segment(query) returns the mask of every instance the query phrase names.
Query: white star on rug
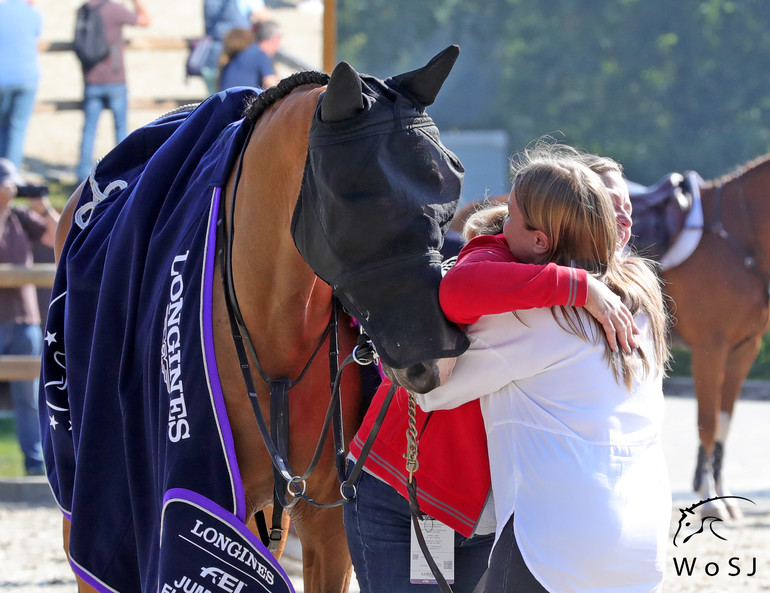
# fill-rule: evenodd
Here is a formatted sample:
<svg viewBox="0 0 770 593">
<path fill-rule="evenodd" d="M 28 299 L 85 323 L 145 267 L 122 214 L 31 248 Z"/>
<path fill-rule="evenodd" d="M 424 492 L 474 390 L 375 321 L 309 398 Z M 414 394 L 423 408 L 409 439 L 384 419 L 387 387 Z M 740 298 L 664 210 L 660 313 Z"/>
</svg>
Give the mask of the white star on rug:
<svg viewBox="0 0 770 593">
<path fill-rule="evenodd" d="M 56 342 L 56 334 L 55 332 L 53 333 L 46 331 L 46 335 L 45 340 L 48 346 L 52 345 L 50 344 Z"/>
<path fill-rule="evenodd" d="M 51 427 L 55 430 L 58 423 L 55 419 L 54 415 L 51 415 L 50 417 L 50 421 L 49 423 Z"/>
</svg>

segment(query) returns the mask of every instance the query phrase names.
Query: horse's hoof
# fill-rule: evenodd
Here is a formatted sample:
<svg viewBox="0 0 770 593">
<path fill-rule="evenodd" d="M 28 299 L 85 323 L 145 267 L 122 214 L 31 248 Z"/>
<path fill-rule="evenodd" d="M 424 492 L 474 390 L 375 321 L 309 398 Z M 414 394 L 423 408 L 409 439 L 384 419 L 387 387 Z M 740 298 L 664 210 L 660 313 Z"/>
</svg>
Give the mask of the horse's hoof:
<svg viewBox="0 0 770 593">
<path fill-rule="evenodd" d="M 723 501 L 725 505 L 731 518 L 735 522 L 740 522 L 744 520 L 744 516 L 739 506 L 735 500 L 727 499 Z"/>
<path fill-rule="evenodd" d="M 696 491 L 701 500 L 708 501 L 697 509 L 702 517 L 714 516 L 724 521 L 730 519 L 730 514 L 725 503 L 719 496 L 711 469 L 711 460 L 707 459 L 699 474 L 701 487 Z"/>
<path fill-rule="evenodd" d="M 731 520 L 731 515 L 724 500 L 719 499 L 712 500 L 698 507 L 697 510 L 701 518 L 710 517 L 716 517 L 723 521 Z"/>
<path fill-rule="evenodd" d="M 734 522 L 739 522 L 744 519 L 744 515 L 740 507 L 738 500 L 730 498 L 724 498 L 720 500 L 725 506 L 731 518 Z M 729 497 L 733 495 L 728 488 L 724 487 L 720 480 L 716 484 L 716 491 L 718 496 L 723 497 Z"/>
</svg>

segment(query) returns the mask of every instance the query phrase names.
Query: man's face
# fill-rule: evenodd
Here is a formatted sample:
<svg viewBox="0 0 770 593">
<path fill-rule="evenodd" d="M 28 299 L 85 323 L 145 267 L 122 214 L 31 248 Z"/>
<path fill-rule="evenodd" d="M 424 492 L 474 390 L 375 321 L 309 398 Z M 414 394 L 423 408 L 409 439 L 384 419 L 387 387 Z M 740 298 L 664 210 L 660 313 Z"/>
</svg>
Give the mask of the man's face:
<svg viewBox="0 0 770 593">
<path fill-rule="evenodd" d="M 7 178 L 0 183 L 0 207 L 6 208 L 17 195 L 17 187 L 13 181 L 9 178 Z"/>
<path fill-rule="evenodd" d="M 612 199 L 617 219 L 618 250 L 622 250 L 631 238 L 632 216 L 632 206 L 627 185 L 620 172 L 616 171 L 609 171 L 601 174 L 601 178 L 605 185 Z"/>
</svg>

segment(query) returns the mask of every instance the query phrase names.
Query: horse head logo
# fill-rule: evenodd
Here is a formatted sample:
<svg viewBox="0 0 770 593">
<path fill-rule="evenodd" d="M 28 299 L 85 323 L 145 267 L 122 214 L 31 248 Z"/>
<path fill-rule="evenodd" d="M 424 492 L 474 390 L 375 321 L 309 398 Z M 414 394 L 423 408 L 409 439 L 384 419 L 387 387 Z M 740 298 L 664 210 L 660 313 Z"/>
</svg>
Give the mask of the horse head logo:
<svg viewBox="0 0 770 593">
<path fill-rule="evenodd" d="M 722 540 L 726 541 L 726 539 L 718 534 L 714 529 L 715 524 L 722 521 L 721 517 L 696 512 L 696 509 L 715 500 L 728 499 L 740 499 L 755 504 L 752 500 L 744 497 L 731 495 L 729 496 L 720 496 L 704 499 L 684 509 L 679 508 L 681 515 L 678 522 L 678 526 L 673 538 L 673 545 L 677 547 L 677 540 L 680 535 L 683 536 L 682 543 L 687 543 L 693 536 L 706 532 L 707 528 L 713 535 Z"/>
</svg>

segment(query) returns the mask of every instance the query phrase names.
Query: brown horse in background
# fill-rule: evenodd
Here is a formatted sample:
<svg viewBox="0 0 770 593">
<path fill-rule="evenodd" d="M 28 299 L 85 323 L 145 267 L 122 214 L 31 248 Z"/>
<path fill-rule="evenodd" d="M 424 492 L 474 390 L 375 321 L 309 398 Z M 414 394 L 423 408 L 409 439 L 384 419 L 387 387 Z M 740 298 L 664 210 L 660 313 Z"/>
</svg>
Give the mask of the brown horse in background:
<svg viewBox="0 0 770 593">
<path fill-rule="evenodd" d="M 768 300 L 770 275 L 770 155 L 765 155 L 745 164 L 726 176 L 706 182 L 700 189 L 704 221 L 703 236 L 693 254 L 679 265 L 664 272 L 665 290 L 673 303 L 675 330 L 693 351 L 691 369 L 698 406 L 697 423 L 700 443 L 693 487 L 704 499 L 729 494 L 722 475 L 725 441 L 734 407 L 746 378 L 757 356 L 770 319 Z M 727 499 L 714 501 L 712 509 L 722 516 L 740 516 L 740 510 Z"/>
<path fill-rule="evenodd" d="M 704 499 L 731 494 L 724 483 L 722 472 L 726 438 L 732 413 L 744 382 L 756 358 L 770 323 L 768 300 L 770 282 L 770 155 L 764 155 L 741 166 L 732 173 L 704 183 L 700 188 L 704 222 L 702 239 L 692 255 L 682 263 L 662 273 L 665 291 L 670 299 L 675 331 L 693 352 L 691 369 L 698 406 L 697 419 L 699 444 L 693 487 Z M 711 501 L 709 510 L 722 516 L 740 517 L 741 511 L 732 499 Z M 460 233 L 467 219 L 481 204 L 471 203 L 459 208 L 450 228 Z M 504 194 L 488 198 L 486 202 L 504 204 L 508 196 Z"/>
<path fill-rule="evenodd" d="M 289 461 L 302 472 L 309 465 L 322 430 L 333 378 L 329 358 L 342 362 L 355 348 L 358 332 L 349 315 L 355 315 L 377 347 L 386 373 L 399 384 L 416 391 L 428 391 L 438 384 L 437 358 L 458 355 L 468 343 L 461 331 L 443 319 L 435 297 L 440 279 L 440 227 L 449 222 L 459 195 L 462 167 L 439 142 L 437 128 L 423 110 L 434 99 L 460 51 L 453 45 L 423 68 L 383 81 L 360 75 L 342 62 L 324 86 L 323 75 L 301 78 L 293 88 L 284 83 L 263 95 L 276 97 L 255 117 L 240 158 L 223 189 L 225 233 L 232 238 L 231 275 L 244 327 L 253 344 L 250 373 L 264 418 L 270 418 L 270 387 L 263 376 L 292 378 L 289 401 Z M 245 495 L 247 518 L 272 503 L 275 488 L 273 466 L 246 390 L 228 312 L 228 293 L 220 280 L 224 259 L 217 258 L 214 270 L 212 321 L 216 361 Z M 352 572 L 340 506 L 321 509 L 299 499 L 288 510 L 302 544 L 305 591 L 337 593 L 347 590 Z M 290 495 L 301 490 L 325 505 L 340 500 L 340 486 L 334 460 L 340 461 L 329 438 L 312 476 L 295 483 Z M 352 371 L 342 374 L 341 405 L 345 439 L 351 439 L 363 415 L 360 373 Z M 65 208 L 57 237 L 57 255 L 72 242 L 67 236 L 83 189 L 82 185 Z M 330 346 L 330 319 L 336 306 L 334 296 L 344 305 L 337 328 L 338 354 Z M 329 224 L 318 236 L 340 242 L 324 248 L 303 224 Z M 369 229 L 356 250 L 347 248 L 358 231 L 354 223 Z M 65 515 L 65 548 L 78 517 L 73 510 L 71 524 Z M 324 266 L 331 256 L 340 256 L 340 275 Z M 321 216 L 308 211 L 324 198 L 329 209 Z M 335 219 L 337 202 L 341 211 L 352 208 L 351 220 Z M 384 297 L 390 310 L 381 314 L 376 299 Z M 415 323 L 399 323 L 413 314 L 421 318 Z M 78 574 L 81 590 L 93 590 Z M 380 158 L 368 159 L 373 145 Z M 385 183 L 395 175 L 390 191 Z M 295 226 L 305 234 L 294 236 Z M 335 162 L 334 151 L 343 151 Z M 217 239 L 217 249 L 226 249 Z"/>
</svg>

